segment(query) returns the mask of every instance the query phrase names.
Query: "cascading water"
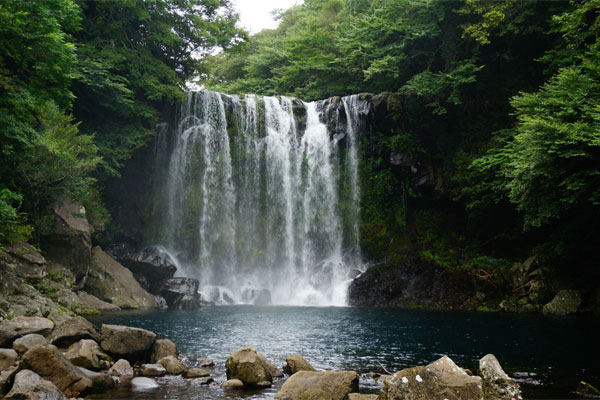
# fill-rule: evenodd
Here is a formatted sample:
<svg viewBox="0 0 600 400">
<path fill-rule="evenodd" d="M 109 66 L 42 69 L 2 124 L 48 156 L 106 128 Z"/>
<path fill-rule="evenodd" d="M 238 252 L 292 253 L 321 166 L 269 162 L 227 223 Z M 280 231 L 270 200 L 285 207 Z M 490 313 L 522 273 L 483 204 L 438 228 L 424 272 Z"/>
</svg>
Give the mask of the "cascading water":
<svg viewBox="0 0 600 400">
<path fill-rule="evenodd" d="M 172 145 L 160 144 L 169 155 L 165 173 L 161 200 L 154 206 L 162 216 L 156 240 L 176 261 L 181 274 L 199 280 L 203 298 L 208 301 L 308 305 L 345 305 L 347 285 L 356 270 L 362 270 L 358 233 L 359 206 L 358 147 L 360 101 L 356 95 L 343 99 L 346 138 L 344 146 L 332 139 L 327 127 L 320 119 L 324 116 L 322 103 L 304 103 L 295 99 L 246 95 L 242 98 L 208 91 L 190 93 L 181 108 Z M 342 203 L 349 212 L 341 214 Z"/>
</svg>

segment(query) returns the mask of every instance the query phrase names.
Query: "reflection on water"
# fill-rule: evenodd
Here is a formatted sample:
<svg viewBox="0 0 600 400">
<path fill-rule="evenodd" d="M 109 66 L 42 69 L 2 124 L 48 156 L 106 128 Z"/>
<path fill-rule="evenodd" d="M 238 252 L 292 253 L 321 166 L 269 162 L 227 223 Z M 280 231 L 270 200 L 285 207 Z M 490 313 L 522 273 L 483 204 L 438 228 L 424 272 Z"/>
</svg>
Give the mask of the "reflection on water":
<svg viewBox="0 0 600 400">
<path fill-rule="evenodd" d="M 224 399 L 240 397 L 240 393 L 226 394 L 218 387 L 225 379 L 225 361 L 233 350 L 251 344 L 277 365 L 283 365 L 287 353 L 301 353 L 318 369 L 350 369 L 361 373 L 382 372 L 379 361 L 391 371 L 431 362 L 445 354 L 463 367 L 476 370 L 478 359 L 488 353 L 495 354 L 507 372 L 522 382 L 526 398 L 578 398 L 572 393 L 581 379 L 600 384 L 598 335 L 600 324 L 598 320 L 578 318 L 549 318 L 538 315 L 514 315 L 475 313 L 454 313 L 350 308 L 222 306 L 193 311 L 120 313 L 98 317 L 95 322 L 106 322 L 140 327 L 154 331 L 176 343 L 184 360 L 191 366 L 207 357 L 216 361 L 211 373 L 217 382 L 210 386 L 194 386 L 190 381 L 177 377 L 160 378 L 161 389 L 147 393 L 132 393 L 127 387 L 93 398 L 176 399 Z M 242 397 L 250 399 L 271 399 L 283 382 L 279 381 L 273 389 L 243 393 Z M 378 392 L 377 382 L 362 376 L 361 391 Z"/>
</svg>

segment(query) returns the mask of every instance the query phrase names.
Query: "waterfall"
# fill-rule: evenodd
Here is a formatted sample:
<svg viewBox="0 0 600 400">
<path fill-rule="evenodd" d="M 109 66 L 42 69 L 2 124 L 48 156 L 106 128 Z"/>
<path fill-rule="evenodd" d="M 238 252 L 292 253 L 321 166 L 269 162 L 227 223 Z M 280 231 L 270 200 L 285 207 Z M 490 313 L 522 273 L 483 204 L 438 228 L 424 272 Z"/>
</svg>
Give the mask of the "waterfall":
<svg viewBox="0 0 600 400">
<path fill-rule="evenodd" d="M 345 305 L 346 289 L 352 277 L 362 269 L 359 242 L 360 188 L 358 176 L 358 149 L 360 101 L 355 95 L 342 99 L 341 105 L 344 109 L 346 139 L 343 145 L 333 138 L 324 120 L 326 112 L 322 102 L 305 103 L 296 99 L 284 97 L 236 96 L 207 91 L 189 93 L 179 111 L 170 146 L 166 146 L 162 135 L 160 161 L 168 170 L 162 172 L 162 188 L 153 208 L 160 217 L 154 244 L 162 246 L 171 258 L 175 258 L 179 274 L 199 279 L 203 299 L 220 303 L 261 303 L 307 305 Z M 342 213 L 342 205 L 351 212 Z M 342 185 L 350 189 L 341 191 Z"/>
</svg>

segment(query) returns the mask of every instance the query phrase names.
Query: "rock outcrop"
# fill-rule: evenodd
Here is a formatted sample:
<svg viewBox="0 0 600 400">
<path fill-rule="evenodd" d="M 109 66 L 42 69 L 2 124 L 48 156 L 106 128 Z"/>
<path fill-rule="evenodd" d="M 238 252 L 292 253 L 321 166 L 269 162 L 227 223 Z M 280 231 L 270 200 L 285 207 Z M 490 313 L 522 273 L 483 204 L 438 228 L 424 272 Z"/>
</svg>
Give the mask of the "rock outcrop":
<svg viewBox="0 0 600 400">
<path fill-rule="evenodd" d="M 152 346 L 153 346 L 156 338 L 156 334 L 150 331 L 138 328 L 116 325 L 109 325 L 103 324 L 101 328 L 101 334 L 102 338 L 101 345 L 102 349 L 112 355 L 118 356 L 133 361 L 145 361 L 150 359 Z"/>
<path fill-rule="evenodd" d="M 544 314 L 567 315 L 576 313 L 581 305 L 582 301 L 581 294 L 576 290 L 562 290 L 558 292 L 552 300 L 544 306 L 542 310 Z"/>
<path fill-rule="evenodd" d="M 132 271 L 137 281 L 148 291 L 153 294 L 159 294 L 164 284 L 173 277 L 177 270 L 177 268 L 170 259 L 163 256 L 153 248 L 148 248 L 141 252 L 127 254 L 119 260 L 123 265 Z"/>
<path fill-rule="evenodd" d="M 252 388 L 262 388 L 271 386 L 273 380 L 272 369 L 265 362 L 266 359 L 252 346 L 248 346 L 234 351 L 230 356 L 226 363 L 227 377 L 228 380 L 237 379 L 243 382 L 244 386 Z"/>
<path fill-rule="evenodd" d="M 167 280 L 161 288 L 160 294 L 166 301 L 169 307 L 169 308 L 177 310 L 186 310 L 199 308 L 201 306 L 200 295 L 198 292 L 199 284 L 198 280 L 190 278 L 184 278 L 180 277 Z"/>
<path fill-rule="evenodd" d="M 286 356 L 286 364 L 282 370 L 289 375 L 292 375 L 299 371 L 315 371 L 315 370 L 306 359 L 302 356 L 298 354 L 290 354 Z"/>
<path fill-rule="evenodd" d="M 332 400 L 345 400 L 350 393 L 358 392 L 359 377 L 357 373 L 353 371 L 327 372 L 300 371 L 293 375 L 285 382 L 280 391 L 276 394 L 275 398 L 281 400 L 310 400 L 315 399 Z"/>
<path fill-rule="evenodd" d="M 483 381 L 483 389 L 485 400 L 522 400 L 522 394 L 518 384 L 505 373 L 496 357 L 492 354 L 488 354 L 479 361 L 479 374 Z"/>
</svg>

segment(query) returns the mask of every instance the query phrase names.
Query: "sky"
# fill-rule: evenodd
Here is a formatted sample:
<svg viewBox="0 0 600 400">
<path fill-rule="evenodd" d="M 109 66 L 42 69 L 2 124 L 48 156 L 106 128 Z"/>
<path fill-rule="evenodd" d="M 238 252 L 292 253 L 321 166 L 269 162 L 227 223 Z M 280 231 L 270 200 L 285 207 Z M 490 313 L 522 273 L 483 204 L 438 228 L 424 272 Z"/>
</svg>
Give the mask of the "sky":
<svg viewBox="0 0 600 400">
<path fill-rule="evenodd" d="M 235 9 L 240 13 L 240 25 L 249 30 L 251 34 L 257 33 L 263 29 L 274 29 L 279 23 L 273 19 L 270 13 L 273 9 L 287 9 L 294 5 L 302 2 L 302 0 L 234 0 Z"/>
</svg>

